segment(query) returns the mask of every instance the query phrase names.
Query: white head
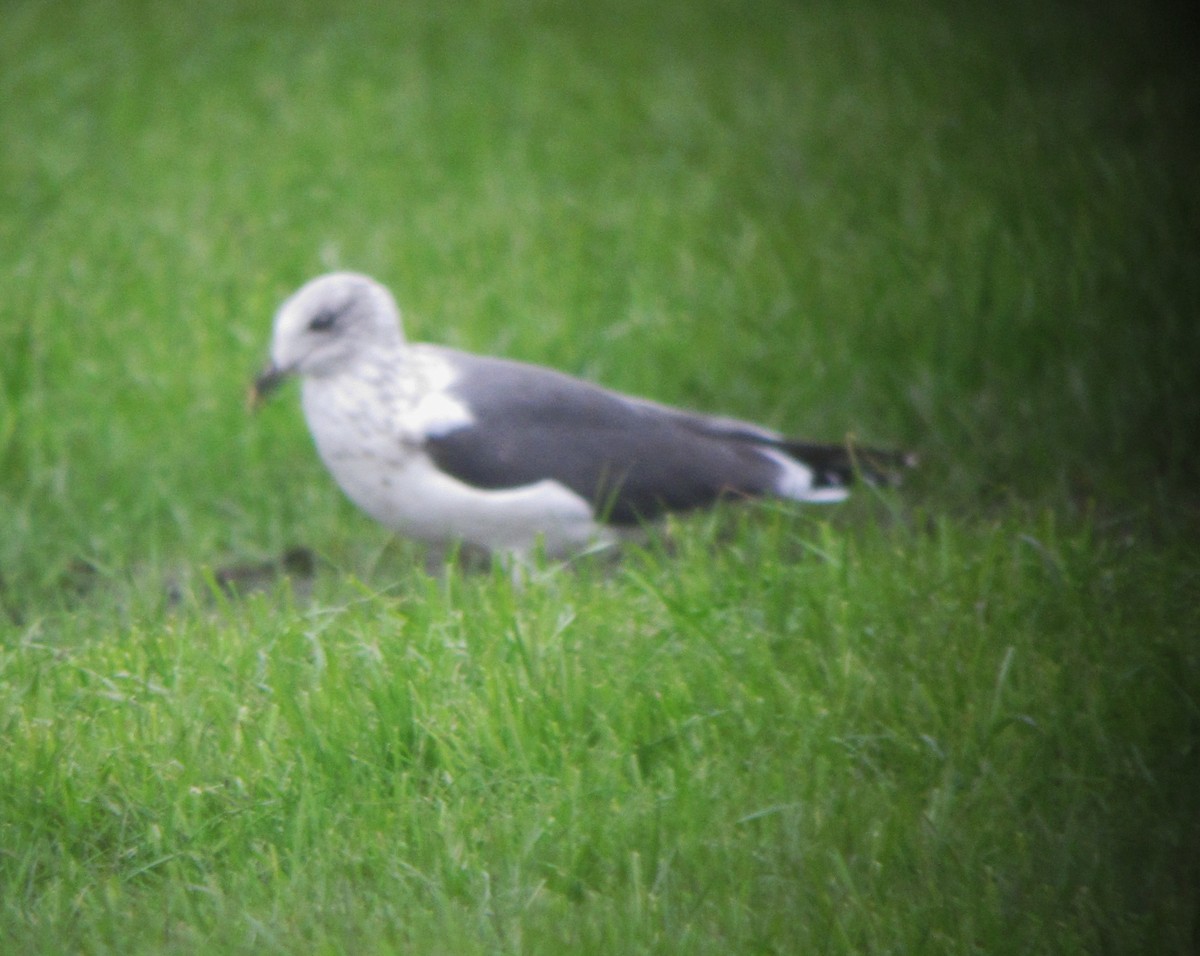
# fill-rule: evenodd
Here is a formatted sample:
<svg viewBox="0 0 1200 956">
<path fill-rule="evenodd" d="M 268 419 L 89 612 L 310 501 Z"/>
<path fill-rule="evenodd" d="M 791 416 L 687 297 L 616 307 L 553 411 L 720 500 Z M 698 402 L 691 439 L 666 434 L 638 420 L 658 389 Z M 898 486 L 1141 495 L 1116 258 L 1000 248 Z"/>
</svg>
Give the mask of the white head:
<svg viewBox="0 0 1200 956">
<path fill-rule="evenodd" d="M 275 317 L 269 364 L 257 378 L 252 389 L 252 398 L 256 401 L 264 397 L 290 375 L 322 377 L 336 374 L 351 367 L 365 355 L 397 348 L 403 344 L 399 311 L 389 291 L 368 276 L 347 272 L 336 272 L 313 278 L 283 302 Z"/>
</svg>

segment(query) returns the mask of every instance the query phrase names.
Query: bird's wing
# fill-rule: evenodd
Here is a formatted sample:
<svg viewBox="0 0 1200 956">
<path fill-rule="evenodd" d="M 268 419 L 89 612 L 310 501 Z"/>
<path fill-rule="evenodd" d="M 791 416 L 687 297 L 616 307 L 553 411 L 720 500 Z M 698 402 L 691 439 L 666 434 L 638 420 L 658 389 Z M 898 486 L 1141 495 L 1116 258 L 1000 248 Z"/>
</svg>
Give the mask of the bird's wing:
<svg viewBox="0 0 1200 956">
<path fill-rule="evenodd" d="M 618 525 L 653 519 L 666 511 L 686 511 L 728 496 L 757 496 L 774 492 L 781 472 L 778 460 L 762 452 L 762 441 L 777 436 L 746 423 L 695 416 L 647 401 L 632 399 L 560 373 L 536 366 L 439 349 L 438 353 L 455 371 L 449 394 L 467 408 L 472 422 L 427 434 L 425 448 L 439 469 L 472 486 L 488 489 L 519 487 L 551 479 L 590 501 L 600 517 Z"/>
</svg>

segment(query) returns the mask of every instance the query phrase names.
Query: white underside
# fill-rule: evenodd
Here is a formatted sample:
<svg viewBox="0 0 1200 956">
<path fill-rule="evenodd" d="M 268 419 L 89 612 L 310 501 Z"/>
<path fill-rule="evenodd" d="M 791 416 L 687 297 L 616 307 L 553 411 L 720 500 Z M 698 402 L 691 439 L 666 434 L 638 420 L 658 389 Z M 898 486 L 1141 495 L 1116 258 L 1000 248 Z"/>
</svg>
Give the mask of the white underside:
<svg viewBox="0 0 1200 956">
<path fill-rule="evenodd" d="M 442 546 L 461 541 L 501 553 L 527 556 L 541 548 L 548 557 L 563 557 L 595 543 L 615 543 L 617 532 L 595 522 L 588 502 L 559 483 L 548 480 L 512 489 L 488 490 L 471 487 L 439 471 L 424 453 L 415 452 L 403 462 L 392 460 L 383 468 L 378 460 L 361 457 L 325 458 L 325 463 L 345 493 L 369 515 L 392 530 L 413 538 Z"/>
</svg>

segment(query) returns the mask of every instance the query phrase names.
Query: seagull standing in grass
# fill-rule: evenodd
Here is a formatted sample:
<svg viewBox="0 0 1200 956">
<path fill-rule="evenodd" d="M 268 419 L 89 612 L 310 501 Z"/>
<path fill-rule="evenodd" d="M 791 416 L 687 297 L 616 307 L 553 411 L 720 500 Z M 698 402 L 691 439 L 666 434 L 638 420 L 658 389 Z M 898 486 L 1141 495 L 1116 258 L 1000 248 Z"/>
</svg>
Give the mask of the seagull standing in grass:
<svg viewBox="0 0 1200 956">
<path fill-rule="evenodd" d="M 386 288 L 365 275 L 339 271 L 310 280 L 282 304 L 275 318 L 269 363 L 253 384 L 252 397 L 257 403 L 291 374 L 302 378 L 302 408 L 321 459 L 348 497 L 374 519 L 398 533 L 440 546 L 461 542 L 520 560 L 541 549 L 548 557 L 566 556 L 594 545 L 613 544 L 668 512 L 686 512 L 726 499 L 774 497 L 810 502 L 842 501 L 854 477 L 888 484 L 911 459 L 898 453 L 792 440 L 748 422 L 693 413 L 614 392 L 543 367 L 404 341 L 397 305 Z"/>
</svg>

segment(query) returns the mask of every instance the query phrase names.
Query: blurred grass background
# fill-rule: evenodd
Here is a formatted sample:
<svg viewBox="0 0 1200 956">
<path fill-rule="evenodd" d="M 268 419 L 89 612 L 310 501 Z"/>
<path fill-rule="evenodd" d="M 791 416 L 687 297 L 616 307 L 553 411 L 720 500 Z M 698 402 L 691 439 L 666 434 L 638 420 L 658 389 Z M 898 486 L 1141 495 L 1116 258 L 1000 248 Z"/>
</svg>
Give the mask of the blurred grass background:
<svg viewBox="0 0 1200 956">
<path fill-rule="evenodd" d="M 1190 5 L 703 2 L 375 4 L 8 0 L 0 13 L 0 561 L 9 796 L 2 809 L 5 932 L 25 948 L 84 947 L 154 951 L 154 944 L 384 951 L 415 918 L 414 952 L 454 929 L 457 951 L 598 951 L 826 951 L 1184 951 L 1196 933 L 1196 823 L 1184 810 L 1197 739 L 1197 460 L 1200 348 L 1199 70 Z M 290 399 L 247 418 L 243 389 L 265 354 L 272 310 L 300 281 L 331 267 L 368 271 L 394 288 L 412 337 L 544 363 L 661 400 L 751 418 L 795 434 L 915 447 L 923 466 L 904 492 L 786 521 L 768 508 L 721 532 L 699 522 L 670 559 L 653 551 L 596 580 L 587 573 L 518 597 L 487 575 L 434 588 L 410 565 L 416 558 L 344 503 L 318 463 Z M 214 567 L 269 557 L 298 542 L 322 556 L 314 606 L 261 599 L 212 611 L 202 582 Z M 322 683 L 309 636 L 324 629 L 354 665 Z M 511 811 L 495 842 L 419 844 L 418 832 L 484 829 Z M 133 674 L 164 714 L 111 705 Z M 669 740 L 671 785 L 640 776 L 659 739 Z M 527 669 L 540 647 L 561 676 L 550 692 Z M 245 726 L 258 734 L 258 750 L 196 728 Z M 520 713 L 537 692 L 564 710 L 527 724 Z M 485 885 L 508 868 L 510 898 L 498 905 Z M 721 814 L 745 823 L 701 839 Z M 379 838 L 395 826 L 412 855 Z M 521 747 L 558 756 L 530 767 Z M 348 893 L 326 918 L 316 900 Z M 235 815 L 247 831 L 219 836 Z"/>
</svg>

